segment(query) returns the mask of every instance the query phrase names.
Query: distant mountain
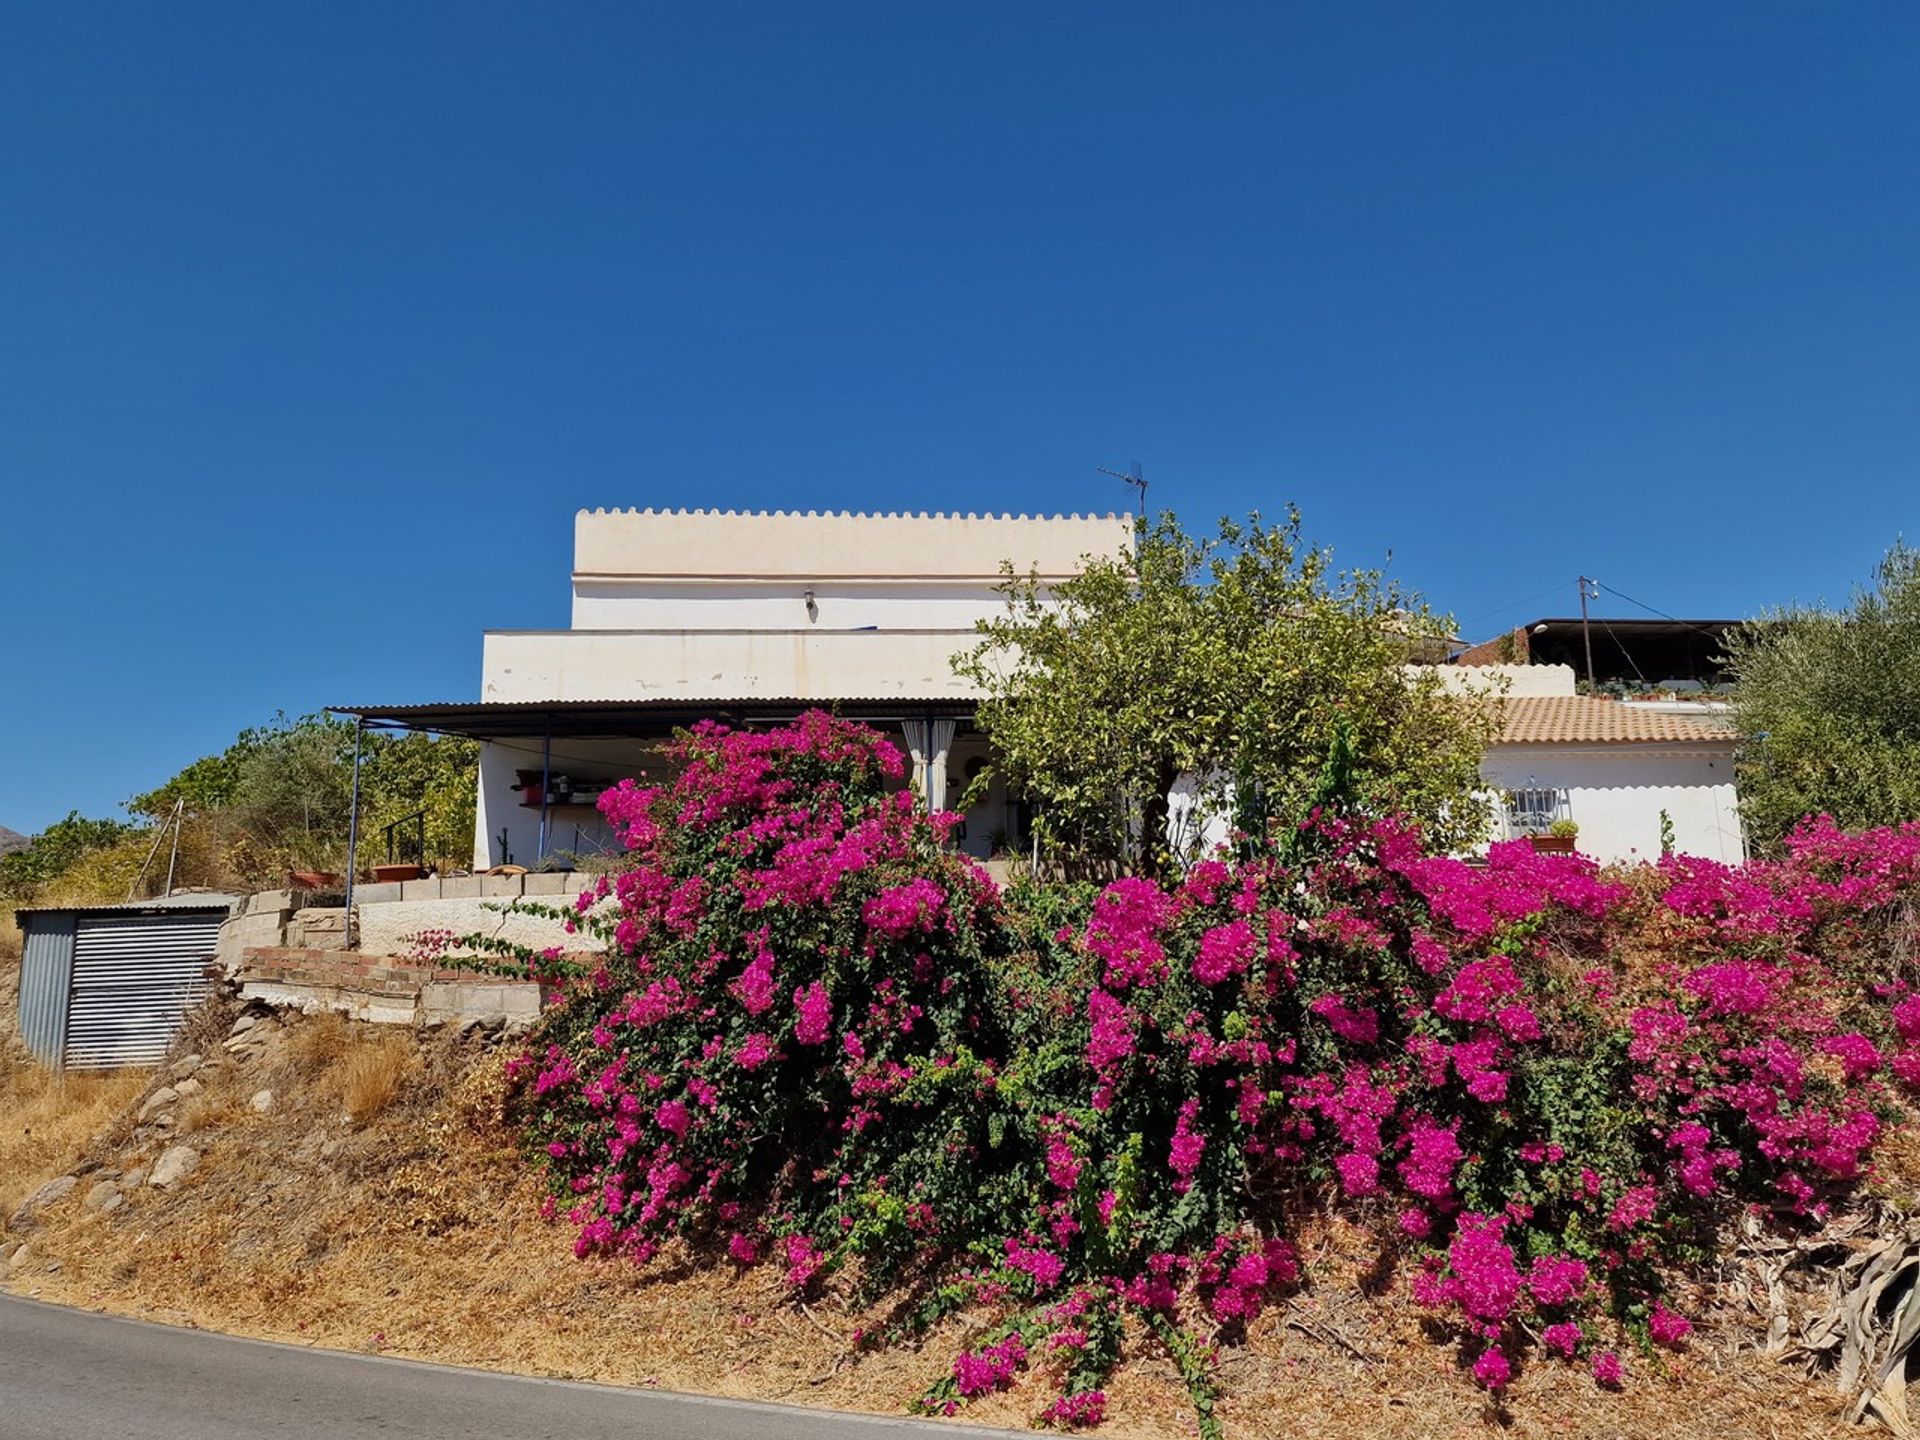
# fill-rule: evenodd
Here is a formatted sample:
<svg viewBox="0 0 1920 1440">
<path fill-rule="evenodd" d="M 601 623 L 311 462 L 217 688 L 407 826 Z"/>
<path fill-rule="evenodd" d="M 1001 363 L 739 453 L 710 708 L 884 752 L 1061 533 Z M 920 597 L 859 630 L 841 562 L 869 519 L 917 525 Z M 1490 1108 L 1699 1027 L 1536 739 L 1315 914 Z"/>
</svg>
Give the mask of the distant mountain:
<svg viewBox="0 0 1920 1440">
<path fill-rule="evenodd" d="M 7 854 L 24 848 L 31 843 L 30 838 L 0 825 L 0 855 Z"/>
</svg>

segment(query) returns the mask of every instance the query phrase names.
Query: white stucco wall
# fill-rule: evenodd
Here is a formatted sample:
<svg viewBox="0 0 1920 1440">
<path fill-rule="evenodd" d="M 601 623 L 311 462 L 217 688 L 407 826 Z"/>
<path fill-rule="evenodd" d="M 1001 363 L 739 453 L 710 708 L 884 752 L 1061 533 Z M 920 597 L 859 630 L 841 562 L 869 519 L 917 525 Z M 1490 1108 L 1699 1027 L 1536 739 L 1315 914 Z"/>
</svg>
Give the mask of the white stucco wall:
<svg viewBox="0 0 1920 1440">
<path fill-rule="evenodd" d="M 898 579 L 921 582 L 993 580 L 1005 561 L 1050 580 L 1077 573 L 1084 555 L 1117 553 L 1131 542 L 1132 519 L 1121 515 L 1056 516 L 617 510 L 580 511 L 575 518 L 574 580 L 662 578 L 687 580 Z"/>
<path fill-rule="evenodd" d="M 680 631 L 494 631 L 483 637 L 483 701 L 678 699 L 705 700 L 899 698 L 917 700 L 971 698 L 974 691 L 951 672 L 951 656 L 975 643 L 972 631 L 791 631 L 684 630 Z"/>
<path fill-rule="evenodd" d="M 1501 745 L 1490 748 L 1482 764 L 1482 774 L 1495 790 L 1552 789 L 1566 791 L 1567 815 L 1579 824 L 1579 851 L 1604 861 L 1654 860 L 1660 855 L 1660 813 L 1664 809 L 1672 821 L 1676 850 L 1734 863 L 1744 858 L 1744 842 L 1738 819 L 1731 744 L 1682 750 L 1633 745 L 1578 747 Z"/>
<path fill-rule="evenodd" d="M 1003 612 L 1005 600 L 988 581 L 954 582 L 799 577 L 728 581 L 630 580 L 575 580 L 571 624 L 573 630 L 711 631 L 732 629 L 773 631 L 934 630 L 971 633 L 977 619 Z"/>
<path fill-rule="evenodd" d="M 1502 665 L 1464 666 L 1451 665 L 1409 668 L 1417 673 L 1431 673 L 1437 676 L 1446 690 L 1454 694 L 1498 694 L 1510 697 L 1543 696 L 1574 696 L 1577 692 L 1575 672 L 1568 665 Z"/>
<path fill-rule="evenodd" d="M 591 936 L 577 930 L 570 935 L 562 922 L 515 908 L 511 898 L 460 897 L 366 904 L 355 906 L 360 952 L 408 958 L 416 954 L 422 933 L 437 931 L 451 932 L 454 936 L 481 935 L 538 949 L 553 947 L 574 952 L 594 947 Z M 561 894 L 529 897 L 530 902 L 553 908 L 566 908 L 578 897 L 578 884 Z"/>
<path fill-rule="evenodd" d="M 951 657 L 975 643 L 976 621 L 1004 612 L 1005 598 L 995 593 L 1004 561 L 1047 582 L 1076 574 L 1087 556 L 1121 554 L 1131 542 L 1131 521 L 1121 516 L 874 515 L 629 511 L 586 511 L 576 515 L 571 631 L 497 631 L 485 636 L 482 697 L 486 701 L 892 697 L 938 700 L 971 695 L 951 673 Z"/>
</svg>

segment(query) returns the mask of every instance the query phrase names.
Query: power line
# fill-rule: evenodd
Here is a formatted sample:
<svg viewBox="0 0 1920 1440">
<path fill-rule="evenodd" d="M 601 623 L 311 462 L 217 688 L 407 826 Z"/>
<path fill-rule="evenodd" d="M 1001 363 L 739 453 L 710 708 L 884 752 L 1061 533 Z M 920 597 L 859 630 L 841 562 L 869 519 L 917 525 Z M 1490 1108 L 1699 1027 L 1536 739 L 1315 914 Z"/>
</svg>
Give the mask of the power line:
<svg viewBox="0 0 1920 1440">
<path fill-rule="evenodd" d="M 1529 596 L 1511 602 L 1458 622 L 1461 628 L 1479 621 L 1532 602 L 1558 592 L 1563 586 L 1556 584 Z"/>
</svg>

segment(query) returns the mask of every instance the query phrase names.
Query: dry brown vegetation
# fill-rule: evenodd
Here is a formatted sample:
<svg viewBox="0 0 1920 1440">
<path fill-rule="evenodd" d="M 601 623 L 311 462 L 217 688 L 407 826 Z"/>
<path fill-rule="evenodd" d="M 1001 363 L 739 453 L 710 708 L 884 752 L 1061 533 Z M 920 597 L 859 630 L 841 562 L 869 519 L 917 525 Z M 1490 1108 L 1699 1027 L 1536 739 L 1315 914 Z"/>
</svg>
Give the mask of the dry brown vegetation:
<svg viewBox="0 0 1920 1440">
<path fill-rule="evenodd" d="M 669 1256 L 641 1274 L 620 1263 L 576 1261 L 564 1230 L 539 1220 L 540 1191 L 500 1116 L 502 1056 L 477 1044 L 294 1016 L 265 1024 L 271 1037 L 252 1061 L 221 1054 L 232 1011 L 213 1011 L 182 1044 L 216 1060 L 180 1113 L 180 1132 L 206 1155 L 201 1168 L 171 1192 L 136 1186 L 113 1213 L 95 1214 L 78 1202 L 93 1182 L 150 1160 L 169 1138 L 141 1134 L 130 1108 L 160 1076 L 54 1082 L 10 1071 L 11 1094 L 36 1094 L 32 1138 L 22 1110 L 0 1109 L 0 1176 L 19 1194 L 53 1174 L 85 1169 L 75 1193 L 47 1210 L 30 1240 L 37 1258 L 5 1283 L 44 1298 L 277 1339 L 558 1376 L 893 1413 L 941 1373 L 969 1336 L 962 1316 L 923 1345 L 855 1358 L 848 1337 L 880 1318 L 834 1301 L 791 1304 L 771 1267 L 746 1272 Z M 1633 1359 L 1626 1392 L 1604 1396 L 1581 1373 L 1545 1363 L 1522 1371 L 1503 1411 L 1492 1411 L 1402 1292 L 1363 1296 L 1355 1278 L 1374 1261 L 1358 1229 L 1327 1225 L 1306 1237 L 1309 1287 L 1256 1322 L 1246 1344 L 1223 1352 L 1223 1417 L 1231 1436 L 1360 1437 L 1810 1437 L 1846 1434 L 1837 1397 L 1788 1366 L 1752 1354 L 1753 1330 L 1727 1318 L 1680 1356 Z M 1169 1437 L 1194 1431 L 1170 1363 L 1143 1341 L 1110 1390 L 1109 1435 Z M 1045 1403 L 1037 1382 L 975 1406 L 962 1418 L 1019 1427 Z M 245 1102 L 261 1088 L 275 1092 L 274 1111 L 260 1115 Z"/>
<path fill-rule="evenodd" d="M 0 955 L 0 1220 L 11 1214 L 36 1185 L 73 1165 L 95 1138 L 146 1088 L 147 1076 L 140 1072 L 58 1074 L 34 1063 L 19 1041 L 16 1018 L 20 958 L 16 947 Z"/>
<path fill-rule="evenodd" d="M 406 1036 L 387 1035 L 374 1042 L 354 1045 L 347 1056 L 342 1077 L 344 1111 L 355 1123 L 365 1124 L 388 1109 L 419 1068 L 418 1051 Z"/>
</svg>

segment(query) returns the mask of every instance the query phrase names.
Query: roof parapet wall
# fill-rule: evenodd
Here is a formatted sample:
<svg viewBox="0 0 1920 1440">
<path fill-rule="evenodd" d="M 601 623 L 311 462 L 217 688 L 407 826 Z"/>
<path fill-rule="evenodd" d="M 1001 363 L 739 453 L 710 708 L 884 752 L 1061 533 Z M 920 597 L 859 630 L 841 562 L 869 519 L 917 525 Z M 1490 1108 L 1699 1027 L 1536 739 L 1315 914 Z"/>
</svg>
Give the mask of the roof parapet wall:
<svg viewBox="0 0 1920 1440">
<path fill-rule="evenodd" d="M 1133 521 L 1124 515 L 1031 516 L 887 513 L 582 510 L 575 516 L 575 577 L 781 580 L 871 578 L 942 581 L 997 578 L 1004 561 L 1052 580 L 1079 573 L 1084 556 L 1120 554 L 1131 542 Z"/>
</svg>

